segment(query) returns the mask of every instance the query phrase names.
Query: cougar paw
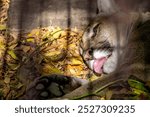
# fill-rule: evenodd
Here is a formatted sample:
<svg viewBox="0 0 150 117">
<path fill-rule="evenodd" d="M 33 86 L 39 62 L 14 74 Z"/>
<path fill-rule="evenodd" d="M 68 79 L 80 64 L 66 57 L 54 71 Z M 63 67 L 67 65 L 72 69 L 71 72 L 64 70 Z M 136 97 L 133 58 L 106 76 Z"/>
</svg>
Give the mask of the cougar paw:
<svg viewBox="0 0 150 117">
<path fill-rule="evenodd" d="M 54 75 L 39 77 L 41 78 L 36 78 L 27 88 L 26 93 L 24 97 L 26 99 L 49 99 L 63 96 L 66 92 L 65 93 L 66 89 L 64 89 L 71 81 L 69 77 L 61 75 L 57 75 L 53 74 Z"/>
</svg>

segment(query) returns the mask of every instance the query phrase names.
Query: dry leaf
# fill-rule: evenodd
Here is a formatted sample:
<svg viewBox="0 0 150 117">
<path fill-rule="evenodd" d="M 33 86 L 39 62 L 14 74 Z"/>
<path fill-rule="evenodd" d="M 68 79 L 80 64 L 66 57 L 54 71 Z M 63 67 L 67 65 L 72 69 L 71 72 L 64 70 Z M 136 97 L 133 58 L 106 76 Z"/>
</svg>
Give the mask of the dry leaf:
<svg viewBox="0 0 150 117">
<path fill-rule="evenodd" d="M 113 94 L 114 93 L 110 90 L 106 92 L 106 100 L 110 100 Z"/>
<path fill-rule="evenodd" d="M 10 83 L 10 77 L 6 76 L 4 80 L 5 83 L 8 84 Z"/>
<path fill-rule="evenodd" d="M 1 25 L 0 23 L 0 31 L 5 30 L 6 30 L 6 25 Z"/>
<path fill-rule="evenodd" d="M 23 46 L 22 50 L 26 53 L 32 48 L 29 46 Z"/>
<path fill-rule="evenodd" d="M 81 60 L 78 58 L 79 59 L 75 58 L 71 58 L 69 64 L 74 65 L 82 65 L 83 64 L 82 60 Z"/>
<path fill-rule="evenodd" d="M 7 52 L 13 59 L 18 60 L 18 58 L 14 52 L 13 50 L 8 50 Z"/>
<path fill-rule="evenodd" d="M 42 75 L 55 74 L 62 74 L 62 71 L 58 69 L 53 66 L 46 64 L 43 66 L 42 73 Z"/>
</svg>

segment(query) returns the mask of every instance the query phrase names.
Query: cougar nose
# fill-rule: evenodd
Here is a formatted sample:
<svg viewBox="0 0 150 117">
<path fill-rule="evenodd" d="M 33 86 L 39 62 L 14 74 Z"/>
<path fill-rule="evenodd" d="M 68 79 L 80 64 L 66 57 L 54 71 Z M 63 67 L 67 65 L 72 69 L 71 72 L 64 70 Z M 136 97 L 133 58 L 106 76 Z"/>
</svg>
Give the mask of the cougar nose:
<svg viewBox="0 0 150 117">
<path fill-rule="evenodd" d="M 84 58 L 85 60 L 89 60 L 92 59 L 93 51 L 92 49 L 88 49 L 85 53 Z"/>
</svg>

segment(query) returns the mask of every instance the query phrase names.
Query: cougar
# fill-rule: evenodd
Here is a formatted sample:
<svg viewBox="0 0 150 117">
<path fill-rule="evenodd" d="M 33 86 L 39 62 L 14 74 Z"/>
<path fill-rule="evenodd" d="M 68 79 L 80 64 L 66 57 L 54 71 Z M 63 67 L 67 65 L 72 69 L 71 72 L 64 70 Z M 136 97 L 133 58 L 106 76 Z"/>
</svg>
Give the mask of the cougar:
<svg viewBox="0 0 150 117">
<path fill-rule="evenodd" d="M 80 43 L 79 51 L 86 65 L 97 75 L 104 74 L 103 76 L 96 80 L 91 82 L 84 80 L 80 80 L 80 79 L 56 74 L 48 76 L 45 76 L 35 80 L 29 87 L 24 98 L 27 99 L 47 99 L 59 97 L 58 99 L 78 99 L 82 97 L 86 97 L 86 95 L 91 94 L 98 92 L 107 87 L 113 84 L 118 83 L 116 84 L 124 83 L 128 80 L 130 76 L 133 76 L 141 81 L 146 83 L 150 81 L 150 59 L 149 61 L 150 53 L 149 49 L 150 47 L 150 13 L 143 13 L 127 12 L 129 13 L 121 12 L 114 12 L 112 13 L 101 13 L 89 24 L 85 30 Z"/>
</svg>

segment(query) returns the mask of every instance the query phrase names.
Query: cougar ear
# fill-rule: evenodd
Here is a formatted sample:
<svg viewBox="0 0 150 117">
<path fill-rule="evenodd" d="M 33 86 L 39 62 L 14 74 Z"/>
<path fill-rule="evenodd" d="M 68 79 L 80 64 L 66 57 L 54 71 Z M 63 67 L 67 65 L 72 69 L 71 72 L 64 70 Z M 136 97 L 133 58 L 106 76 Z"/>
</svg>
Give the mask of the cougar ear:
<svg viewBox="0 0 150 117">
<path fill-rule="evenodd" d="M 119 11 L 119 9 L 115 2 L 113 1 L 115 0 L 97 0 L 98 8 L 99 14 L 103 13 L 108 14 L 112 14 L 118 11 Z"/>
<path fill-rule="evenodd" d="M 93 37 L 95 37 L 97 33 L 99 25 L 101 24 L 97 23 L 93 26 L 92 30 L 93 34 Z"/>
</svg>

